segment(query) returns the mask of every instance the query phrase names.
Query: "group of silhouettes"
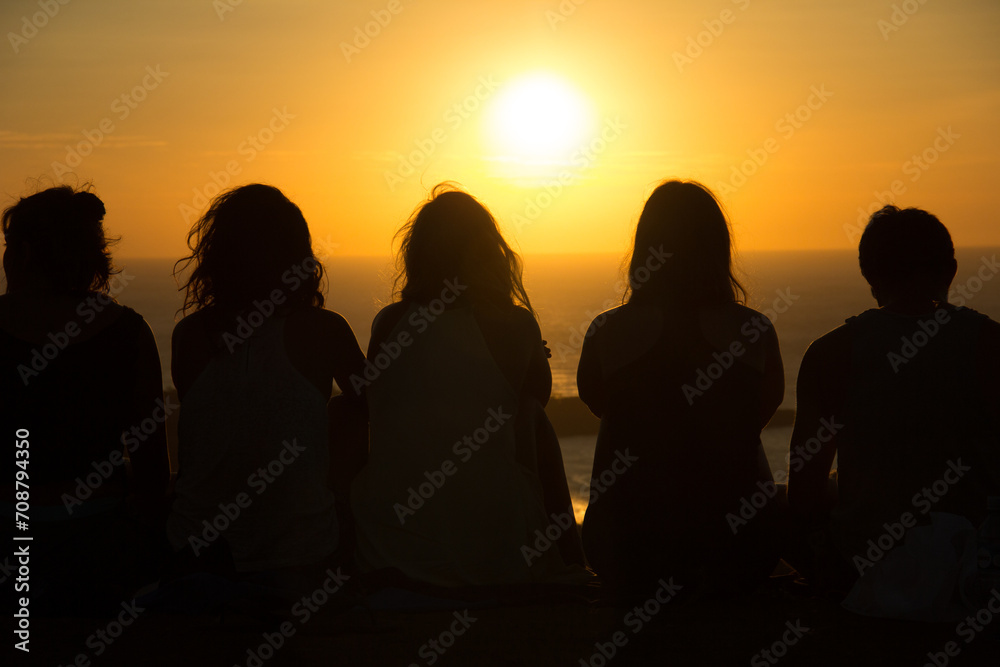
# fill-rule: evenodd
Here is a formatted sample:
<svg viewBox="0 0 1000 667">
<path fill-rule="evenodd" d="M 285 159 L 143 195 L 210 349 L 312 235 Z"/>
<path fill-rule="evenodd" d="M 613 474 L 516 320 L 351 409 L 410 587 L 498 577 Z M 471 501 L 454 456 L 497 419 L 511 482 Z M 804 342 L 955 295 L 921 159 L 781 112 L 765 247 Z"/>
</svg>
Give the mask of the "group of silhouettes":
<svg viewBox="0 0 1000 667">
<path fill-rule="evenodd" d="M 253 183 L 220 194 L 187 235 L 191 253 L 176 266 L 185 302 L 172 336 L 171 371 L 180 406 L 163 395 L 159 356 L 151 331 L 139 313 L 114 301 L 116 274 L 103 224 L 104 204 L 87 188 L 54 187 L 23 198 L 2 213 L 7 291 L 0 298 L 0 430 L 30 452 L 25 466 L 13 447 L 4 458 L 1 505 L 13 521 L 20 500 L 30 498 L 34 611 L 42 614 L 111 609 L 153 581 L 192 607 L 221 591 L 312 589 L 335 566 L 360 577 L 449 589 L 524 585 L 601 587 L 625 596 L 647 596 L 668 580 L 688 591 L 727 595 L 754 591 L 783 559 L 819 590 L 879 597 L 881 588 L 942 563 L 940 552 L 925 562 L 913 534 L 932 530 L 938 545 L 984 521 L 989 495 L 1000 495 L 999 324 L 947 300 L 957 267 L 950 233 L 927 211 L 887 206 L 873 215 L 859 243 L 860 268 L 878 304 L 812 343 L 802 360 L 786 478 L 774 479 L 759 437 L 783 399 L 784 376 L 777 334 L 765 316 L 746 306 L 747 293 L 733 272 L 730 225 L 715 195 L 697 182 L 669 180 L 655 188 L 638 219 L 622 304 L 596 317 L 586 334 L 578 370 L 579 396 L 600 420 L 586 520 L 577 527 L 557 436 L 544 411 L 551 389 L 550 357 L 522 278 L 522 263 L 486 206 L 454 185 L 439 184 L 400 229 L 393 303 L 377 313 L 366 356 L 344 317 L 323 307 L 326 281 L 301 210 L 274 187 Z M 177 479 L 171 480 L 164 424 L 179 409 Z M 17 495 L 16 473 L 27 469 L 31 494 Z M 958 520 L 945 540 L 941 515 Z"/>
</svg>

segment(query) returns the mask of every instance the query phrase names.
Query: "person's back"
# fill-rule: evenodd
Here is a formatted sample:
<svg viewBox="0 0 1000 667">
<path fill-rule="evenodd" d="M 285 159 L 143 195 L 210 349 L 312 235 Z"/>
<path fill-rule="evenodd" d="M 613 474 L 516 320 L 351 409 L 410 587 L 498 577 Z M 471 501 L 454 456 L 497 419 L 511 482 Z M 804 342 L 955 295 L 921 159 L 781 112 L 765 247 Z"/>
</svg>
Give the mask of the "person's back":
<svg viewBox="0 0 1000 667">
<path fill-rule="evenodd" d="M 780 403 L 783 382 L 776 336 L 765 316 L 736 302 L 736 283 L 730 283 L 727 226 L 715 199 L 697 184 L 672 181 L 659 187 L 640 219 L 630 273 L 632 292 L 626 304 L 596 317 L 585 341 L 578 372 L 579 396 L 601 420 L 591 483 L 591 501 L 584 524 L 584 549 L 599 575 L 625 589 L 637 590 L 668 572 L 689 583 L 704 575 L 717 587 L 730 590 L 761 579 L 773 566 L 776 544 L 766 544 L 779 503 L 760 443 L 760 431 Z M 716 293 L 701 293 L 687 281 L 691 267 L 701 262 L 722 268 L 703 284 L 721 285 Z M 713 228 L 726 240 L 709 251 L 695 242 L 680 242 L 684 228 L 703 230 Z M 741 502 L 757 494 L 767 497 L 768 504 L 751 523 L 740 518 Z"/>
<path fill-rule="evenodd" d="M 252 184 L 223 194 L 196 228 L 186 306 L 197 309 L 174 328 L 172 372 L 182 406 L 179 427 L 178 476 L 168 534 L 177 555 L 176 572 L 216 568 L 215 557 L 203 558 L 204 553 L 223 554 L 222 571 L 228 558 L 236 571 L 253 572 L 317 566 L 336 553 L 340 539 L 331 469 L 330 427 L 326 410 L 334 378 L 346 391 L 351 374 L 360 370 L 364 360 L 350 327 L 340 315 L 322 309 L 323 298 L 318 286 L 323 266 L 312 256 L 307 225 L 298 208 L 274 188 Z M 362 398 L 356 398 L 357 412 L 363 410 Z M 253 277 L 238 274 L 249 267 Z"/>
<path fill-rule="evenodd" d="M 797 412 L 790 453 L 789 498 L 799 540 L 824 541 L 817 536 L 827 534 L 833 549 L 800 550 L 791 563 L 812 578 L 842 591 L 852 587 L 851 602 L 858 606 L 862 597 L 875 609 L 885 601 L 870 591 L 887 589 L 901 558 L 909 559 L 910 574 L 953 569 L 962 558 L 956 551 L 969 537 L 956 534 L 932 561 L 930 536 L 959 529 L 949 516 L 965 522 L 968 533 L 987 515 L 987 496 L 1000 493 L 1000 421 L 995 375 L 1000 369 L 1000 325 L 982 314 L 946 303 L 948 288 L 957 270 L 950 235 L 937 219 L 924 211 L 886 207 L 874 215 L 861 241 L 860 264 L 880 308 L 866 311 L 810 344 L 799 372 Z M 908 611 L 883 609 L 885 615 L 945 616 L 952 592 L 927 588 L 913 585 L 895 599 L 907 601 Z M 835 453 L 838 457 L 836 494 L 827 479 Z M 893 552 L 903 546 L 905 558 Z"/>
<path fill-rule="evenodd" d="M 404 229 L 400 299 L 382 310 L 373 323 L 367 370 L 355 386 L 368 388 L 372 453 L 353 486 L 352 507 L 357 520 L 358 560 L 364 570 L 395 568 L 411 579 L 444 586 L 502 584 L 543 580 L 566 573 L 560 554 L 564 543 L 577 536 L 555 434 L 544 434 L 544 404 L 548 399 L 552 379 L 540 333 L 521 284 L 519 260 L 504 242 L 489 212 L 469 195 L 438 187 Z M 536 554 L 531 547 L 550 521 L 549 510 L 569 516 L 561 543 Z"/>
<path fill-rule="evenodd" d="M 182 407 L 178 433 L 180 470 L 175 488 L 176 497 L 168 528 L 175 548 L 197 543 L 198 539 L 211 543 L 212 530 L 207 532 L 202 520 L 212 521 L 220 512 L 220 505 L 240 507 L 225 523 L 230 524 L 223 532 L 238 570 L 265 570 L 317 562 L 337 550 L 339 533 L 332 489 L 327 484 L 330 470 L 329 429 L 326 406 L 330 395 L 308 379 L 307 371 L 293 364 L 288 353 L 292 315 L 276 312 L 230 350 L 222 344 L 193 380 L 180 395 Z M 195 334 L 189 333 L 174 337 L 180 347 Z M 295 346 L 307 355 L 311 346 Z M 337 339 L 327 336 L 327 342 L 335 344 Z M 316 344 L 310 352 L 319 357 Z M 200 327 L 198 323 L 189 322 L 187 327 Z"/>
<path fill-rule="evenodd" d="M 153 543 L 161 522 L 169 469 L 163 425 L 171 409 L 163 401 L 159 359 L 151 331 L 138 313 L 115 302 L 113 295 L 121 289 L 112 266 L 101 221 L 105 207 L 95 195 L 60 186 L 23 199 L 4 213 L 6 294 L 0 297 L 0 425 L 18 438 L 17 449 L 4 464 L 4 510 L 14 525 L 15 501 L 30 494 L 29 531 L 38 578 L 32 582 L 32 607 L 37 613 L 86 611 L 113 608 L 132 594 L 135 587 L 155 576 L 156 565 Z"/>
<path fill-rule="evenodd" d="M 541 487 L 519 468 L 515 422 L 521 409 L 519 391 L 512 386 L 489 350 L 471 307 L 449 308 L 438 314 L 426 332 L 417 335 L 406 323 L 409 315 L 420 311 L 413 303 L 388 338 L 392 342 L 408 331 L 412 341 L 399 356 L 383 367 L 368 389 L 372 447 L 368 464 L 356 481 L 352 503 L 358 523 L 358 561 L 366 570 L 394 567 L 413 579 L 441 585 L 507 583 L 541 578 L 542 570 L 525 559 L 520 547 L 531 542 L 533 528 L 544 527 L 548 520 L 542 511 Z"/>
<path fill-rule="evenodd" d="M 835 419 L 847 426 L 838 441 L 838 503 L 831 516 L 835 542 L 843 554 L 864 554 L 868 540 L 884 531 L 884 524 L 898 522 L 904 513 L 950 512 L 970 518 L 977 525 L 986 515 L 986 495 L 992 480 L 1000 481 L 997 446 L 996 406 L 990 405 L 980 378 L 981 365 L 997 366 L 998 325 L 987 317 L 968 309 L 944 305 L 920 318 L 882 310 L 870 310 L 848 321 L 846 328 L 851 354 L 845 366 L 847 388 L 843 410 Z"/>
<path fill-rule="evenodd" d="M 106 295 L 93 294 L 61 304 L 27 303 L 13 295 L 0 295 L 0 365 L 4 369 L 0 387 L 4 425 L 16 431 L 18 422 L 33 431 L 36 441 L 51 443 L 33 452 L 31 463 L 35 502 L 65 509 L 68 514 L 80 513 L 87 499 L 125 492 L 125 466 L 114 465 L 101 483 L 80 492 L 76 478 L 94 472 L 89 463 L 108 461 L 114 451 L 122 452 L 122 433 L 141 423 L 139 411 L 132 411 L 132 424 L 123 408 L 135 402 L 132 394 L 150 342 L 148 326 L 136 312 L 111 301 Z M 107 300 L 99 319 L 95 317 L 88 325 L 75 306 L 102 298 Z M 60 347 L 48 336 L 52 332 L 66 347 Z M 79 334 L 71 337 L 64 332 L 67 325 Z M 59 322 L 54 328 L 41 322 Z M 133 433 L 127 437 L 141 444 Z"/>
</svg>

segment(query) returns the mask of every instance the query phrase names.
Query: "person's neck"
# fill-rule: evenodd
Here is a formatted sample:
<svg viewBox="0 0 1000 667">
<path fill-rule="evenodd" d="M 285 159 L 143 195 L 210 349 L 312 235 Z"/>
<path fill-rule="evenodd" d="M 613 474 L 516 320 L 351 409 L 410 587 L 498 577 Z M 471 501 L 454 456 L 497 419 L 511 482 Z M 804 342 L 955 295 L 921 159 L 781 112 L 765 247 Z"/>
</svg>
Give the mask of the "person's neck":
<svg viewBox="0 0 1000 667">
<path fill-rule="evenodd" d="M 933 312 L 943 306 L 947 305 L 947 301 L 933 299 L 928 297 L 922 298 L 899 298 L 883 300 L 879 299 L 879 306 L 886 311 L 909 316 L 922 316 Z"/>
</svg>

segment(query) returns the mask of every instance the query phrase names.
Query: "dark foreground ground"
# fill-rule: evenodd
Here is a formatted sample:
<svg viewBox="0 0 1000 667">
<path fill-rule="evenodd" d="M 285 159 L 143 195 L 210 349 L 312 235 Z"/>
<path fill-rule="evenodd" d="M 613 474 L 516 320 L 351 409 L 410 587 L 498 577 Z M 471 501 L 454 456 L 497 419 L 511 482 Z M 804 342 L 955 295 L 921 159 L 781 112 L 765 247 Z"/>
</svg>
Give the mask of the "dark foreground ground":
<svg viewBox="0 0 1000 667">
<path fill-rule="evenodd" d="M 834 603 L 798 591 L 788 579 L 774 581 L 751 596 L 726 602 L 675 598 L 662 605 L 647 602 L 645 614 L 636 614 L 635 605 L 609 605 L 565 596 L 534 603 L 427 612 L 378 611 L 334 596 L 315 613 L 304 614 L 304 608 L 265 618 L 259 609 L 234 608 L 225 615 L 181 616 L 140 611 L 127 627 L 116 627 L 113 619 L 50 619 L 33 621 L 31 665 L 157 665 L 270 667 L 280 665 L 566 665 L 784 665 L 847 666 L 1000 665 L 1000 619 L 973 632 L 970 625 L 908 623 L 862 618 L 843 611 Z"/>
<path fill-rule="evenodd" d="M 125 607 L 115 616 L 103 618 L 31 618 L 30 655 L 11 649 L 16 639 L 8 633 L 0 665 L 90 665 L 252 667 L 332 665 L 476 665 L 522 665 L 588 667 L 627 665 L 792 666 L 929 666 L 961 665 L 1000 667 L 1000 619 L 987 610 L 971 623 L 924 624 L 864 618 L 843 611 L 838 604 L 800 589 L 787 577 L 778 577 L 752 595 L 725 601 L 676 597 L 663 604 L 652 599 L 617 603 L 605 601 L 594 591 L 529 596 L 531 601 L 458 604 L 448 610 L 410 612 L 379 609 L 378 600 L 359 598 L 355 591 L 341 590 L 313 609 L 303 606 L 234 604 L 224 612 L 191 616 Z M 596 432 L 597 422 L 575 398 L 552 401 L 547 411 L 560 436 Z M 780 415 L 782 423 L 791 421 L 791 413 Z"/>
</svg>

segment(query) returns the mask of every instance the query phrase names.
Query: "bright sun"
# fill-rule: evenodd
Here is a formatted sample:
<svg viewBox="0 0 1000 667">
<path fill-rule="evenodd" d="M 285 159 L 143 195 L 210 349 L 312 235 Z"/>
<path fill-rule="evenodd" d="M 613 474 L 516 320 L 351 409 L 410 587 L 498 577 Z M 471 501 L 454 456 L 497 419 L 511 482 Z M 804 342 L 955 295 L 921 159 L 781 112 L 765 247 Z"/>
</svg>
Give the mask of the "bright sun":
<svg viewBox="0 0 1000 667">
<path fill-rule="evenodd" d="M 491 106 L 486 124 L 487 142 L 492 152 L 503 161 L 514 161 L 523 165 L 565 163 L 577 149 L 585 145 L 595 130 L 595 116 L 590 101 L 567 81 L 551 73 L 535 73 L 514 79 L 502 89 Z"/>
</svg>

